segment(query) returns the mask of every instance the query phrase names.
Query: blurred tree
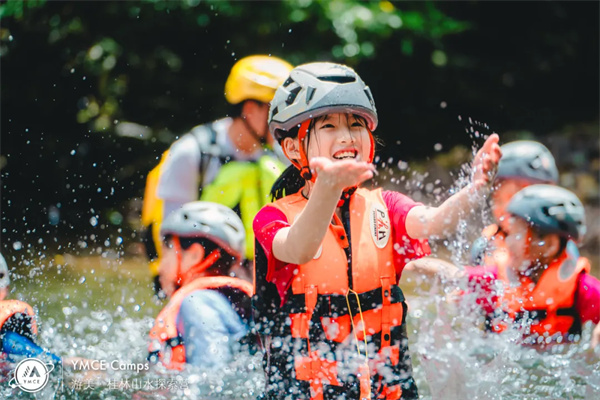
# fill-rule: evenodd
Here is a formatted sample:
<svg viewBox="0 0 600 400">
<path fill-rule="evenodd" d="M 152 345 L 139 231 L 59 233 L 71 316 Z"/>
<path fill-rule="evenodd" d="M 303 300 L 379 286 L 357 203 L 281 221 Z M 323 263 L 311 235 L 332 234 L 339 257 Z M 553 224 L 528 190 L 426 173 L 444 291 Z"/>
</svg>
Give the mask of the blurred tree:
<svg viewBox="0 0 600 400">
<path fill-rule="evenodd" d="M 456 143 L 470 144 L 470 130 L 526 129 L 544 133 L 570 122 L 595 120 L 598 116 L 598 3 L 532 3 L 506 4 L 483 2 L 443 3 L 436 2 L 342 1 L 289 0 L 284 2 L 143 0 L 123 2 L 80 2 L 8 1 L 0 5 L 0 51 L 2 87 L 1 111 L 2 147 L 2 235 L 10 239 L 29 232 L 35 236 L 77 234 L 92 228 L 125 224 L 128 199 L 142 194 L 145 175 L 174 136 L 195 125 L 224 115 L 229 111 L 223 97 L 223 84 L 233 62 L 243 56 L 256 53 L 275 54 L 295 64 L 316 60 L 334 60 L 354 66 L 373 90 L 382 122 L 377 132 L 388 145 L 382 149 L 383 159 L 423 157 L 431 154 L 437 142 L 443 150 Z"/>
</svg>

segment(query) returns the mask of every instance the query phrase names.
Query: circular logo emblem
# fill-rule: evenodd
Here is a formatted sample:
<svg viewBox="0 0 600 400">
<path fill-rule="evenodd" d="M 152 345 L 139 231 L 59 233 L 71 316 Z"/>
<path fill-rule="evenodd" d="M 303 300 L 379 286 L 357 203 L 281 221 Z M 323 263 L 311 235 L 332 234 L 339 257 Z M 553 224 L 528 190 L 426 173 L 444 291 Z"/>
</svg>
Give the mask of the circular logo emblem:
<svg viewBox="0 0 600 400">
<path fill-rule="evenodd" d="M 17 386 L 24 391 L 31 393 L 37 392 L 43 389 L 48 382 L 50 373 L 54 368 L 53 364 L 46 364 L 41 360 L 34 358 L 27 358 L 20 362 L 14 371 L 14 375 L 9 384 L 13 387 Z"/>
</svg>

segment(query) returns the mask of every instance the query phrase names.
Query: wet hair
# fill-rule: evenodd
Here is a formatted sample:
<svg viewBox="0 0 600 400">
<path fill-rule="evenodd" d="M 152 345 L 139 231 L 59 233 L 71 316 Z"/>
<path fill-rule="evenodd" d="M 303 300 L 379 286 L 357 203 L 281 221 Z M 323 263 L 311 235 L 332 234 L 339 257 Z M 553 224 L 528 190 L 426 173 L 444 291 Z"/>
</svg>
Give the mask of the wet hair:
<svg viewBox="0 0 600 400">
<path fill-rule="evenodd" d="M 293 165 L 289 165 L 277 179 L 272 186 L 270 194 L 273 201 L 298 192 L 306 183 L 304 178 L 300 175 L 300 171 Z M 299 125 L 286 131 L 276 128 L 275 137 L 279 138 L 279 143 L 283 148 L 283 141 L 287 138 L 295 139 L 298 135 L 300 126 Z M 313 119 L 308 128 L 308 132 L 306 136 L 307 146 L 310 140 L 310 133 L 314 127 L 316 119 Z"/>
<path fill-rule="evenodd" d="M 180 246 L 184 250 L 189 249 L 193 244 L 198 243 L 204 248 L 205 253 L 205 257 L 217 249 L 219 249 L 221 253 L 221 257 L 207 270 L 212 274 L 217 275 L 228 275 L 231 268 L 236 259 L 221 247 L 214 242 L 206 238 L 200 237 L 193 237 L 189 238 L 185 237 L 179 237 Z M 173 235 L 166 235 L 164 241 L 167 244 L 171 243 Z"/>
<path fill-rule="evenodd" d="M 270 194 L 273 201 L 298 192 L 306 183 L 305 179 L 300 175 L 300 171 L 293 165 L 290 165 L 278 178 L 273 185 Z M 299 125 L 287 131 L 276 129 L 274 137 L 279 138 L 279 144 L 283 146 L 283 141 L 287 138 L 295 139 L 298 135 L 300 126 Z M 328 115 L 323 115 L 311 120 L 306 137 L 306 148 L 308 149 L 310 142 L 310 132 L 312 132 L 317 121 L 325 119 Z M 358 115 L 354 114 L 352 115 L 366 127 L 367 125 L 365 118 Z M 379 143 L 377 140 L 375 143 Z"/>
</svg>

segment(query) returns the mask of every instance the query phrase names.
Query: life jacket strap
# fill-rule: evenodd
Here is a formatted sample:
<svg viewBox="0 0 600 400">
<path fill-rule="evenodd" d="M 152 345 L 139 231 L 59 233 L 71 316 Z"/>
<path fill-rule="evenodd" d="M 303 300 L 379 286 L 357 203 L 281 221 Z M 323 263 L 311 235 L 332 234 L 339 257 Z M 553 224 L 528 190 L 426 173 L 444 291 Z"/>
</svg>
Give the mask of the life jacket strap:
<svg viewBox="0 0 600 400">
<path fill-rule="evenodd" d="M 312 307 L 319 317 L 337 317 L 350 314 L 355 315 L 361 312 L 369 311 L 379 307 L 383 304 L 384 290 L 380 287 L 369 291 L 360 293 L 356 296 L 346 296 L 342 294 L 329 294 L 327 295 L 319 294 L 317 300 L 318 307 Z M 289 298 L 284 307 L 285 314 L 294 314 L 305 313 L 308 311 L 305 303 L 305 294 L 292 294 Z M 390 285 L 389 290 L 389 304 L 401 303 L 405 301 L 404 295 L 400 287 L 396 285 Z M 350 310 L 347 308 L 350 303 Z"/>
</svg>

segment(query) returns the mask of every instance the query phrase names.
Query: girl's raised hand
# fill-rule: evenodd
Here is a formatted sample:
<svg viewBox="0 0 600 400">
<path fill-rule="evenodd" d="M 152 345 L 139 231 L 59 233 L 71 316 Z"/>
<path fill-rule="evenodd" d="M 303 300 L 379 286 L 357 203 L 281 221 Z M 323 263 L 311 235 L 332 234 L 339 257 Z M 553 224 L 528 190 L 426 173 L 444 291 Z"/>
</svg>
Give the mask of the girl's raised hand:
<svg viewBox="0 0 600 400">
<path fill-rule="evenodd" d="M 367 162 L 350 160 L 333 161 L 324 157 L 315 157 L 310 160 L 310 168 L 316 175 L 318 180 L 338 190 L 342 190 L 349 187 L 357 186 L 363 182 L 373 177 L 375 166 Z"/>
<path fill-rule="evenodd" d="M 475 190 L 481 189 L 492 182 L 494 178 L 498 164 L 502 155 L 499 144 L 499 135 L 495 134 L 490 135 L 474 157 L 473 166 L 473 172 L 472 183 Z"/>
</svg>

